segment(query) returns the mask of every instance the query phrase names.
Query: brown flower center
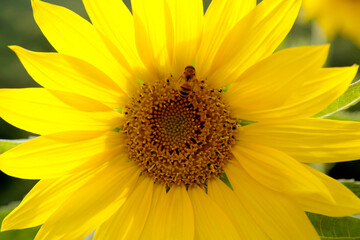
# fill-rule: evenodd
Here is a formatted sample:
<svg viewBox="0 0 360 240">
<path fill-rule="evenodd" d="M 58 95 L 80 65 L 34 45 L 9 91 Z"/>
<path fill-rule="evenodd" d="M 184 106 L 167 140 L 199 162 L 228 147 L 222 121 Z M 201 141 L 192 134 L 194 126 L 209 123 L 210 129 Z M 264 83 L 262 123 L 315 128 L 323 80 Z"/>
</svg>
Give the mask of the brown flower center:
<svg viewBox="0 0 360 240">
<path fill-rule="evenodd" d="M 186 75 L 187 68 L 184 74 L 178 81 L 170 78 L 166 81 L 160 81 L 151 85 L 143 84 L 138 97 L 132 101 L 131 105 L 126 107 L 125 113 L 127 117 L 127 121 L 121 130 L 128 136 L 127 147 L 129 159 L 137 163 L 141 169 L 143 174 L 153 178 L 156 182 L 162 183 L 169 187 L 174 184 L 190 186 L 195 184 L 204 185 L 211 177 L 218 176 L 231 155 L 231 146 L 235 140 L 236 123 L 232 119 L 227 105 L 223 102 L 220 91 L 208 87 L 204 80 L 200 82 L 195 78 L 195 68 L 193 76 Z"/>
</svg>

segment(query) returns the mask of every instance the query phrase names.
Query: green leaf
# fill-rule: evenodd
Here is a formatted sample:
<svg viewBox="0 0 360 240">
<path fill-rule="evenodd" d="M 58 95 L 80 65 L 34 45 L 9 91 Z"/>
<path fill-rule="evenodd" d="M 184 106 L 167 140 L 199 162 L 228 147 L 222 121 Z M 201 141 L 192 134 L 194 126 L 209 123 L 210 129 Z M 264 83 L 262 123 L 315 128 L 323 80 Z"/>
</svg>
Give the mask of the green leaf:
<svg viewBox="0 0 360 240">
<path fill-rule="evenodd" d="M 347 217 L 330 217 L 312 213 L 307 213 L 310 220 L 317 231 L 322 240 L 360 240 L 360 215 L 355 215 Z M 340 182 L 342 183 L 351 190 L 359 197 L 360 195 L 360 183 L 353 180 L 341 180 Z"/>
<path fill-rule="evenodd" d="M 313 117 L 320 118 L 324 118 L 334 114 L 342 110 L 344 110 L 357 103 L 360 101 L 360 80 L 358 80 L 358 81 L 350 85 L 347 91 L 332 103 L 326 108 L 319 113 L 313 116 Z"/>
<path fill-rule="evenodd" d="M 308 217 L 317 231 L 322 240 L 360 240 L 360 215 L 353 215 L 355 216 L 337 218 L 333 217 L 329 217 L 311 213 L 308 213 Z"/>
<path fill-rule="evenodd" d="M 9 140 L 5 139 L 0 139 L 0 154 L 4 153 L 4 152 L 9 150 L 14 147 L 15 147 L 20 144 L 30 139 Z"/>
<path fill-rule="evenodd" d="M 326 117 L 326 119 L 330 119 L 344 121 L 360 121 L 360 112 L 358 111 L 354 112 L 346 111 L 343 111 L 336 113 L 330 116 Z"/>
<path fill-rule="evenodd" d="M 34 239 L 35 236 L 39 229 L 39 227 L 38 227 L 33 228 L 20 230 L 13 230 L 2 232 L 0 232 L 0 240 L 30 240 Z M 2 222 L 5 217 L 20 203 L 18 202 L 14 202 L 8 205 L 9 206 L 0 207 L 0 222 Z"/>
</svg>

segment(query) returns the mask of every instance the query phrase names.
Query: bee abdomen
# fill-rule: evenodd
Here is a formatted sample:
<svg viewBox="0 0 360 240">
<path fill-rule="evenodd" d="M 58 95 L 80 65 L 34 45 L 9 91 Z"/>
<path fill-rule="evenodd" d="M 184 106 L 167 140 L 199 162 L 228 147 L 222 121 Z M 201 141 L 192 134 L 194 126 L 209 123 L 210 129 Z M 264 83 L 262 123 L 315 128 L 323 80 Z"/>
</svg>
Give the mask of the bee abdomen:
<svg viewBox="0 0 360 240">
<path fill-rule="evenodd" d="M 192 89 L 191 85 L 187 83 L 184 83 L 184 84 L 180 86 L 179 94 L 181 98 L 185 98 L 188 97 L 188 96 L 190 93 Z"/>
</svg>

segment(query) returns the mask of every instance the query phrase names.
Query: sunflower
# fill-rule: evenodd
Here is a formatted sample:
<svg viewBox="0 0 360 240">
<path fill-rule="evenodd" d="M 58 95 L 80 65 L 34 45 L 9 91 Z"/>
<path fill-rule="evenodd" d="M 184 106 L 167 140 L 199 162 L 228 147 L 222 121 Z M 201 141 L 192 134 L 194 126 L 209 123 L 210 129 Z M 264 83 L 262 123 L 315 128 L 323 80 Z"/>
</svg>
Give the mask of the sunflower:
<svg viewBox="0 0 360 240">
<path fill-rule="evenodd" d="M 303 5 L 306 15 L 307 19 L 314 19 L 320 24 L 328 38 L 332 39 L 338 34 L 350 39 L 360 46 L 360 28 L 359 30 L 360 16 L 359 14 L 360 10 L 360 1 L 354 0 L 315 0 L 317 1 L 309 0 L 304 0 Z"/>
<path fill-rule="evenodd" d="M 322 68 L 327 56 L 328 45 L 297 47 L 274 52 L 292 27 L 301 4 L 300 0 L 264 0 L 257 6 L 255 0 L 213 0 L 205 14 L 201 0 L 132 0 L 132 13 L 119 0 L 83 0 L 92 24 L 67 9 L 37 0 L 32 0 L 35 21 L 57 52 L 51 53 L 32 52 L 17 46 L 11 46 L 28 72 L 44 88 L 12 89 L 0 89 L 0 115 L 11 124 L 41 136 L 22 144 L 0 156 L 0 169 L 9 175 L 20 178 L 40 180 L 19 205 L 2 223 L 2 231 L 42 225 L 35 239 L 81 239 L 95 230 L 94 239 L 303 239 L 320 239 L 307 217 L 305 211 L 334 216 L 345 216 L 360 212 L 360 201 L 353 193 L 335 180 L 309 167 L 303 163 L 346 161 L 360 158 L 360 123 L 309 118 L 331 103 L 345 91 L 357 72 L 357 66 L 337 68 Z"/>
</svg>

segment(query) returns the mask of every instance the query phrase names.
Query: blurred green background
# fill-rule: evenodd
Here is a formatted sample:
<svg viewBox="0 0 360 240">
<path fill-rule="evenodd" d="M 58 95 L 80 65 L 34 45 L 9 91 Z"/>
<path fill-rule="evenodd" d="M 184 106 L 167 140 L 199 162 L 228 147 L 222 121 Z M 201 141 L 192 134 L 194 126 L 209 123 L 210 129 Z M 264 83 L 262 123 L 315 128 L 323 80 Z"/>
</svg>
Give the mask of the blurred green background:
<svg viewBox="0 0 360 240">
<path fill-rule="evenodd" d="M 16 88 L 33 87 L 38 86 L 29 76 L 24 69 L 14 53 L 6 47 L 9 45 L 19 45 L 29 50 L 49 52 L 54 50 L 41 33 L 34 20 L 32 15 L 31 4 L 30 0 L 0 0 L 0 88 Z M 302 13 L 300 13 L 298 20 L 288 36 L 280 48 L 308 45 L 322 44 L 326 42 L 316 24 L 312 22 L 304 22 Z M 326 66 L 349 66 L 355 64 L 360 64 L 360 49 L 355 46 L 351 41 L 340 37 L 330 41 L 331 45 L 330 53 Z M 21 200 L 36 182 L 34 181 L 23 180 L 9 177 L 0 172 L 0 206 L 9 204 L 10 202 Z M 354 178 L 360 180 L 360 169 L 358 161 L 349 163 L 343 163 L 338 165 L 329 172 L 334 178 Z M 33 137 L 35 135 L 11 126 L 5 122 L 0 117 L 0 139 L 19 139 Z M 80 0 L 47 0 L 49 2 L 64 6 L 76 12 L 88 20 L 88 18 Z M 209 5 L 210 0 L 204 0 L 205 8 Z M 355 106 L 349 111 L 355 111 L 359 108 Z M 129 6 L 129 0 L 124 2 Z"/>
</svg>

